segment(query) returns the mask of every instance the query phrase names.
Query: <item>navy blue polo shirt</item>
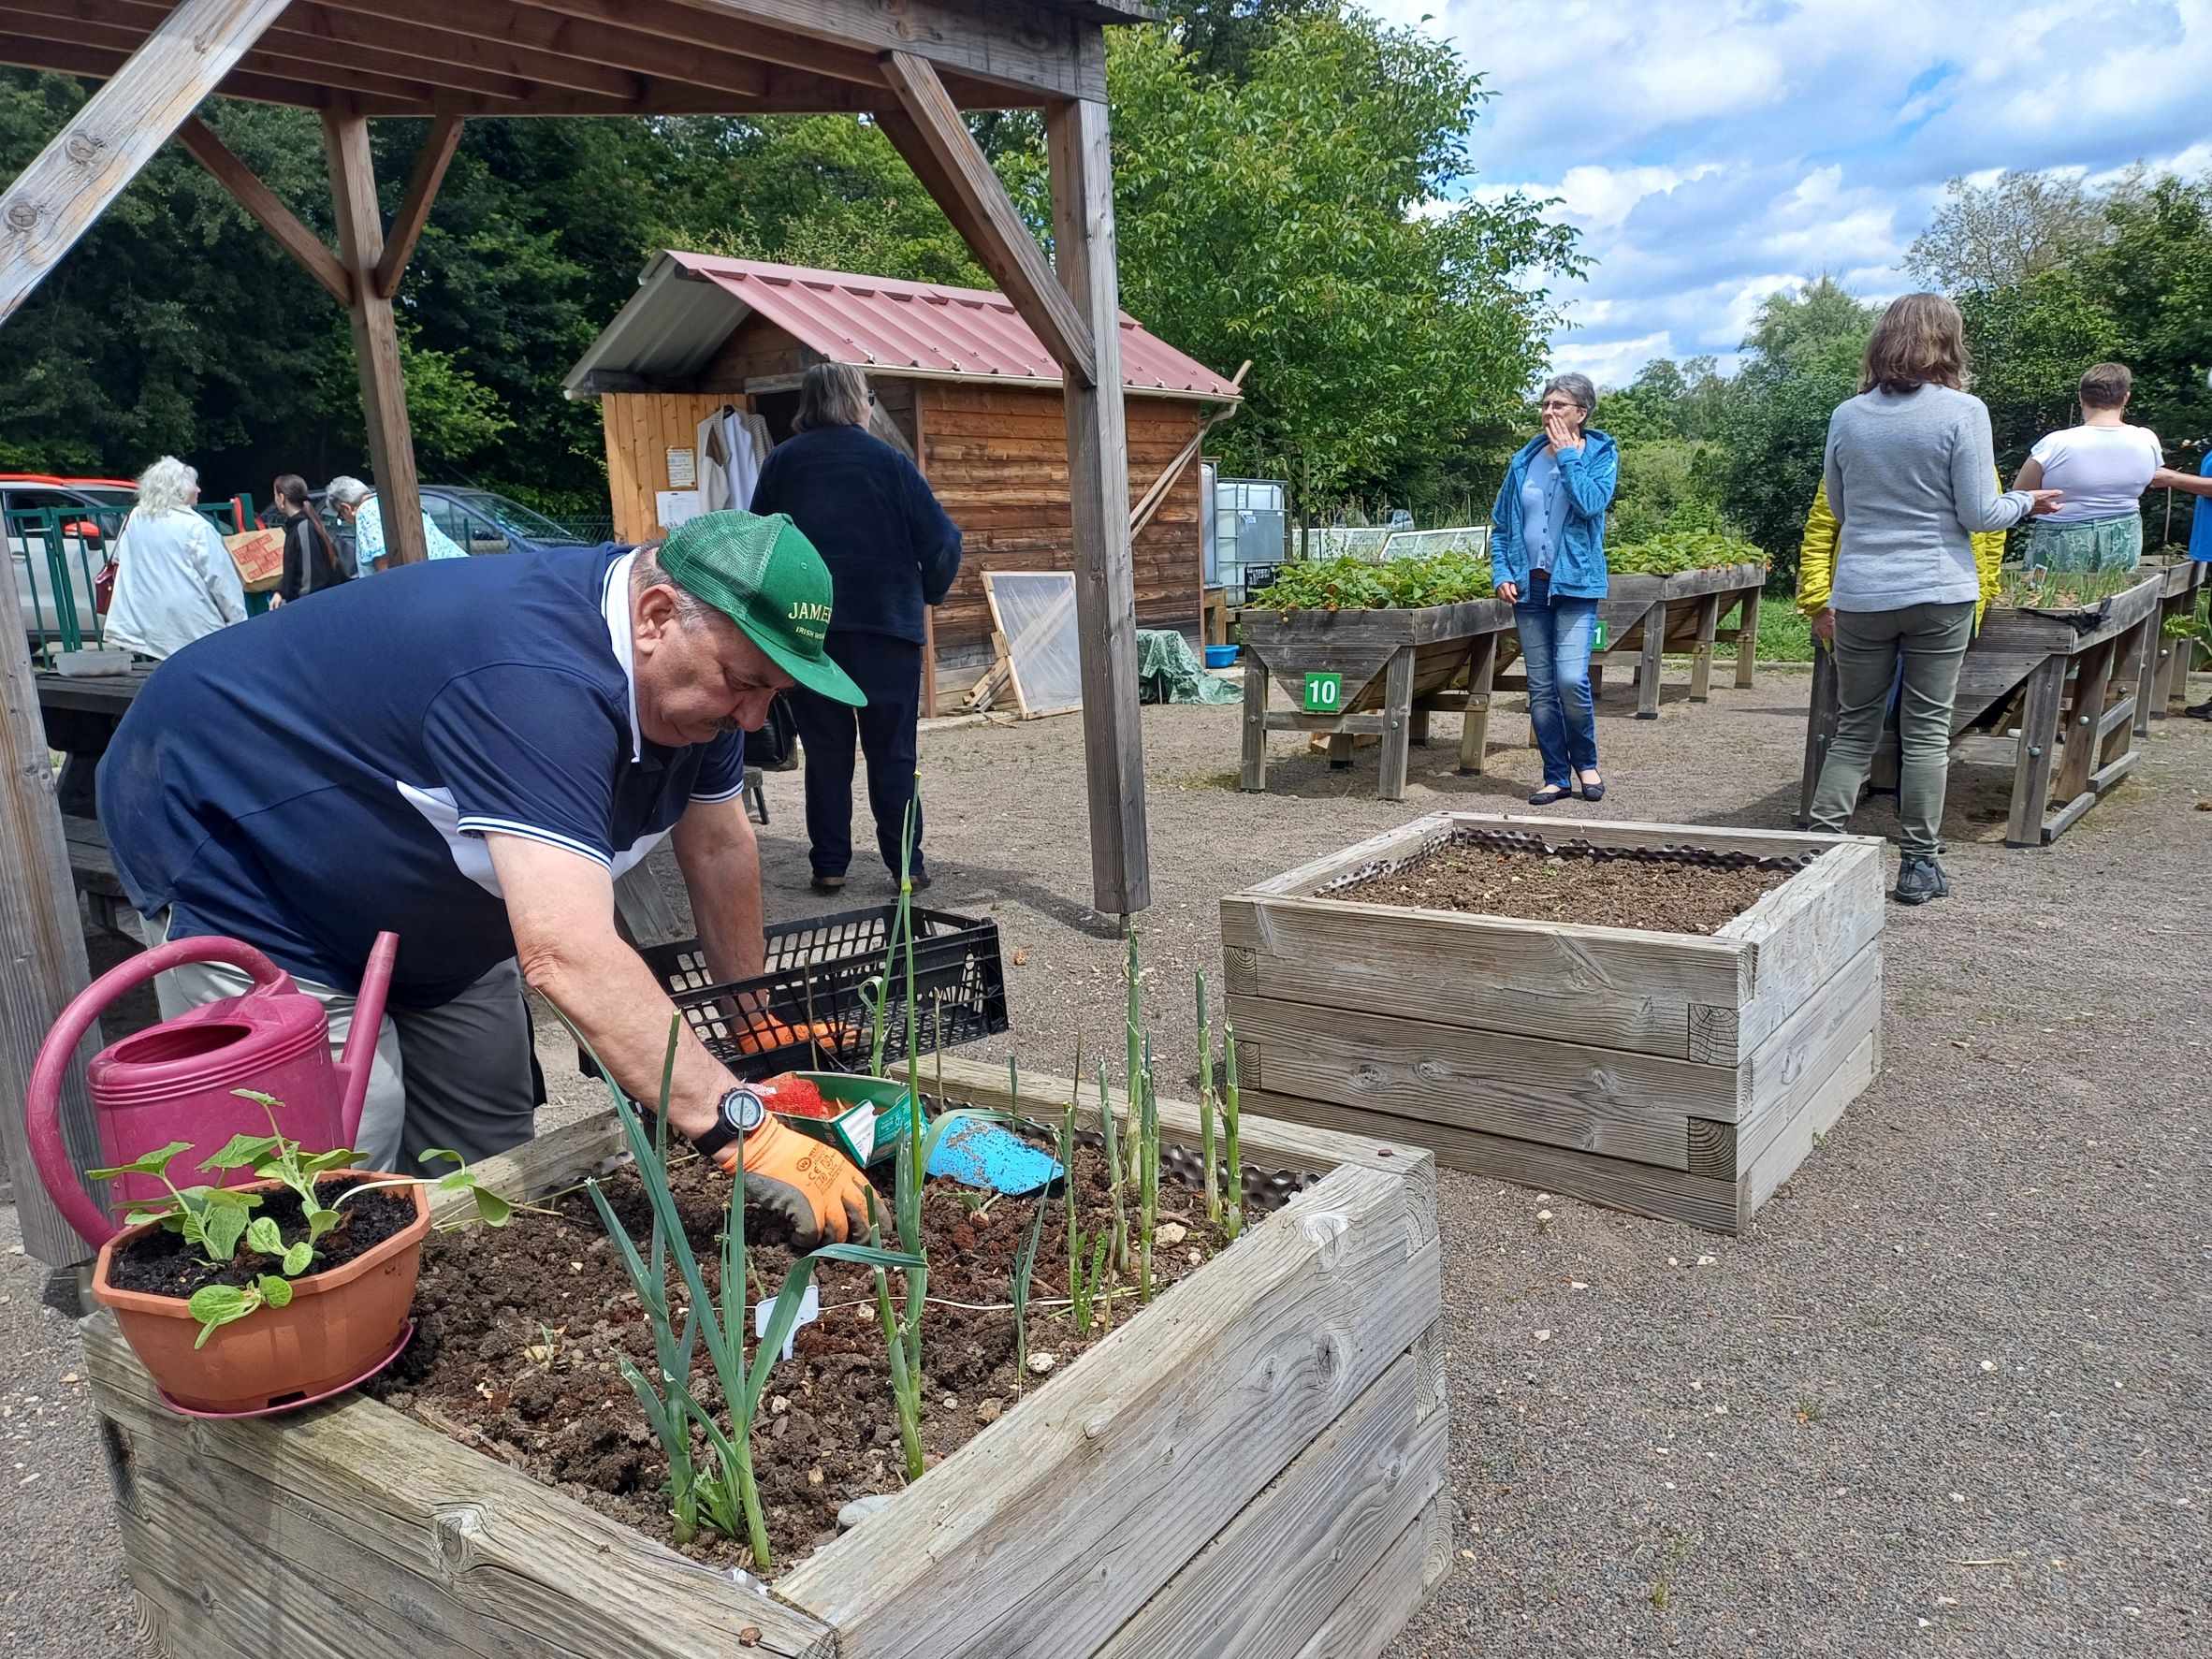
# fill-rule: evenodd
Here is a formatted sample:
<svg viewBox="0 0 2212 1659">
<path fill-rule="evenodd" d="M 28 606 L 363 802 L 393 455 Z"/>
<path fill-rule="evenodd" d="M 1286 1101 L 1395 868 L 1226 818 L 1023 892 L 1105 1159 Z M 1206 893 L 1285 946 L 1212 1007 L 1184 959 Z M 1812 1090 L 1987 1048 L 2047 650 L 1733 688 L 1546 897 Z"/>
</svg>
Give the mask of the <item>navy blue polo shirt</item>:
<svg viewBox="0 0 2212 1659">
<path fill-rule="evenodd" d="M 664 836 L 692 801 L 725 801 L 743 788 L 742 735 L 731 732 L 706 745 L 664 749 L 637 732 L 628 604 L 629 554 L 585 549 L 421 563 L 317 593 L 195 642 L 162 663 L 124 719 L 99 769 L 99 811 L 124 888 L 142 913 L 171 910 L 170 936 L 230 935 L 259 947 L 293 974 L 354 992 L 376 933 L 397 931 L 400 953 L 389 999 L 402 1009 L 441 1005 L 516 951 L 484 836 L 494 831 L 546 842 L 622 874 Z"/>
</svg>

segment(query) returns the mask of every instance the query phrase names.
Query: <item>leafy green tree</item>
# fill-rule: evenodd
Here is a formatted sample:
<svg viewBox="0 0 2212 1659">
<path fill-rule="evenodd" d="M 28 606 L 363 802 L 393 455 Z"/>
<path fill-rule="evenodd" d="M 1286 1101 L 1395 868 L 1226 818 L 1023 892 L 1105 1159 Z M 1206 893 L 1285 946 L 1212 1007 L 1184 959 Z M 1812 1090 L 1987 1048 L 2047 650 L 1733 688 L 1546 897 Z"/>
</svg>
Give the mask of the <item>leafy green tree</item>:
<svg viewBox="0 0 2212 1659">
<path fill-rule="evenodd" d="M 2016 284 L 1967 290 L 1957 297 L 1967 327 L 1975 393 L 1989 406 L 1999 468 L 2008 478 L 2025 459 L 2029 449 L 2048 431 L 2076 424 L 2076 383 L 2087 367 L 2122 353 L 2121 332 L 2111 314 L 2087 293 L 2077 273 L 2066 269 L 2048 269 Z"/>
<path fill-rule="evenodd" d="M 2007 171 L 1987 186 L 1974 186 L 1961 177 L 1948 181 L 1944 201 L 1906 254 L 1905 268 L 1928 286 L 1958 297 L 1970 291 L 2001 288 L 2073 264 L 2109 235 L 2103 199 L 2069 174 Z"/>
<path fill-rule="evenodd" d="M 1244 80 L 1208 73 L 1168 28 L 1118 29 L 1110 39 L 1123 304 L 1193 356 L 1225 369 L 1251 359 L 1250 401 L 1214 439 L 1227 468 L 1288 478 L 1304 508 L 1361 494 L 1432 489 L 1486 437 L 1493 446 L 1525 417 L 1525 390 L 1540 367 L 1552 312 L 1541 280 L 1579 269 L 1571 230 L 1544 222 L 1542 204 L 1525 197 L 1434 208 L 1463 194 L 1470 173 L 1465 135 L 1486 94 L 1449 47 L 1414 31 L 1391 29 L 1355 10 L 1285 16 L 1252 51 Z"/>
</svg>

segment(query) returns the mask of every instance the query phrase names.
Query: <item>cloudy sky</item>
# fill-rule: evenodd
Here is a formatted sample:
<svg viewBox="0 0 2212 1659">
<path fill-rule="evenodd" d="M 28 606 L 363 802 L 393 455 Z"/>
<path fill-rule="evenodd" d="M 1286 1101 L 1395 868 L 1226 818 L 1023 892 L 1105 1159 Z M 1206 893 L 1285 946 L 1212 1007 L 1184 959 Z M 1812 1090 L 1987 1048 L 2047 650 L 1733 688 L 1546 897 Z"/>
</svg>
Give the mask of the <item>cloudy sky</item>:
<svg viewBox="0 0 2212 1659">
<path fill-rule="evenodd" d="M 2142 158 L 2195 171 L 2212 165 L 2212 0 L 1368 0 L 1392 20 L 1449 35 L 1494 94 L 1474 138 L 1482 192 L 1515 186 L 1555 197 L 1599 263 L 1588 282 L 1566 288 L 1574 328 L 1559 337 L 1558 362 L 1619 385 L 1652 356 L 1733 353 L 1760 298 L 1809 273 L 1827 272 L 1869 297 L 1904 290 L 1898 263 L 1954 175 L 1991 178 L 2001 168 L 2074 168 L 2094 178 Z"/>
</svg>

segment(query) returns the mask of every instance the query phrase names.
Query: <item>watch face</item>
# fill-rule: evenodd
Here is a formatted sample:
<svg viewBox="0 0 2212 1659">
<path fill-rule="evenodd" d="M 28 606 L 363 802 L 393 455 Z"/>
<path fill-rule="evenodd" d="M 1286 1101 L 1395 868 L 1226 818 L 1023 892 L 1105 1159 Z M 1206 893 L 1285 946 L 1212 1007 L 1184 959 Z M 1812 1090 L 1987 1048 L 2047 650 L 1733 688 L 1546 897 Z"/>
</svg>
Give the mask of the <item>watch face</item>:
<svg viewBox="0 0 2212 1659">
<path fill-rule="evenodd" d="M 749 1133 L 757 1129 L 764 1120 L 765 1109 L 761 1098 L 750 1089 L 739 1087 L 729 1092 L 721 1101 L 721 1115 L 724 1121 L 744 1133 Z"/>
</svg>

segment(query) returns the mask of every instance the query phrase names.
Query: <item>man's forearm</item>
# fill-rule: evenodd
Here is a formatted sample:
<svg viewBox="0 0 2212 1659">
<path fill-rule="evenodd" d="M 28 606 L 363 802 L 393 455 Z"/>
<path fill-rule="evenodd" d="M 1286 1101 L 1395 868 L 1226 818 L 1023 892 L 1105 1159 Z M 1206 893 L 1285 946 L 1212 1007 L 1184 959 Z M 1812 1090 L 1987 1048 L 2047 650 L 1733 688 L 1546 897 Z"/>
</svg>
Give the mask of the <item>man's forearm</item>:
<svg viewBox="0 0 2212 1659">
<path fill-rule="evenodd" d="M 680 822 L 672 838 L 708 969 L 720 983 L 758 976 L 764 968 L 763 908 L 757 844 L 741 799 L 714 804 L 718 810 Z"/>
<path fill-rule="evenodd" d="M 528 981 L 577 1027 L 618 1085 L 633 1099 L 652 1109 L 660 1101 L 670 1027 L 677 1011 L 645 963 L 610 927 L 604 936 L 569 937 L 556 951 L 526 953 L 522 965 Z M 734 1084 L 734 1078 L 685 1026 L 680 1028 L 669 1090 L 668 1115 L 672 1128 L 688 1136 L 704 1131 L 713 1121 L 720 1099 Z"/>
</svg>

